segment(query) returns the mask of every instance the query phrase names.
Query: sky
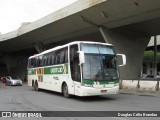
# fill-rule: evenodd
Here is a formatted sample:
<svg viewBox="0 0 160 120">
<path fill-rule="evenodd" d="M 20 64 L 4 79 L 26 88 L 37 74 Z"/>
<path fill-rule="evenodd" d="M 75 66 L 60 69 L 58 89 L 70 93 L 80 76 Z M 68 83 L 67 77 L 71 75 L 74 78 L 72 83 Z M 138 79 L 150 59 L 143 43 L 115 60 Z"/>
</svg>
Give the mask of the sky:
<svg viewBox="0 0 160 120">
<path fill-rule="evenodd" d="M 21 23 L 26 22 L 31 22 L 35 21 L 56 11 L 78 0 L 0 0 L 0 33 L 3 34 L 13 31 L 17 29 L 21 26 Z"/>
</svg>

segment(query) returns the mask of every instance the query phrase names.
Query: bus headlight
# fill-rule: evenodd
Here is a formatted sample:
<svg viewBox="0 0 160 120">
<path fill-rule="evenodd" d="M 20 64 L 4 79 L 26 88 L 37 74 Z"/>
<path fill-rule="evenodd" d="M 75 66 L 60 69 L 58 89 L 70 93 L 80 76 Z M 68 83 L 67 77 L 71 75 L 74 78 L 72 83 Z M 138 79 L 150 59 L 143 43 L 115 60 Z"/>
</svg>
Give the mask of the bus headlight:
<svg viewBox="0 0 160 120">
<path fill-rule="evenodd" d="M 93 87 L 93 85 L 91 84 L 86 84 L 82 83 L 82 86 L 89 87 Z"/>
</svg>

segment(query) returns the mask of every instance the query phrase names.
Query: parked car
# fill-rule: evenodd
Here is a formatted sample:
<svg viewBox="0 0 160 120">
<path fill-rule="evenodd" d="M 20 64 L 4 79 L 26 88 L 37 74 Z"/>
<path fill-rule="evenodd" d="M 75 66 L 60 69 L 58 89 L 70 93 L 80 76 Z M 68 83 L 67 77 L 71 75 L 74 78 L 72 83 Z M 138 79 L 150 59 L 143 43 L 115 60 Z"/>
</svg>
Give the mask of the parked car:
<svg viewBox="0 0 160 120">
<path fill-rule="evenodd" d="M 154 78 L 154 75 L 147 74 L 143 74 L 142 78 L 146 79 L 150 78 Z M 157 75 L 156 78 L 160 78 L 160 75 Z"/>
<path fill-rule="evenodd" d="M 22 86 L 22 80 L 20 78 L 16 77 L 7 76 L 6 79 L 7 83 L 6 81 L 6 84 L 12 86 L 16 86 L 17 85 Z"/>
<path fill-rule="evenodd" d="M 160 75 L 155 76 L 158 78 L 160 78 Z"/>
<path fill-rule="evenodd" d="M 154 78 L 154 75 L 146 74 L 145 74 L 141 77 L 144 78 Z"/>
</svg>

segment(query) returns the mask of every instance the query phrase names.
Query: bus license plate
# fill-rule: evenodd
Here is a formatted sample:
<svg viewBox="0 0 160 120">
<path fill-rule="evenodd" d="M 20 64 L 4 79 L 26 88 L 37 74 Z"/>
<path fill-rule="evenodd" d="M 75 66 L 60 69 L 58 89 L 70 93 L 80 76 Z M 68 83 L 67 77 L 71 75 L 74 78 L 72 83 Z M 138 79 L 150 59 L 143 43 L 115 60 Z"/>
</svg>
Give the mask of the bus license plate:
<svg viewBox="0 0 160 120">
<path fill-rule="evenodd" d="M 106 90 L 101 90 L 101 93 L 106 93 L 108 91 Z"/>
</svg>

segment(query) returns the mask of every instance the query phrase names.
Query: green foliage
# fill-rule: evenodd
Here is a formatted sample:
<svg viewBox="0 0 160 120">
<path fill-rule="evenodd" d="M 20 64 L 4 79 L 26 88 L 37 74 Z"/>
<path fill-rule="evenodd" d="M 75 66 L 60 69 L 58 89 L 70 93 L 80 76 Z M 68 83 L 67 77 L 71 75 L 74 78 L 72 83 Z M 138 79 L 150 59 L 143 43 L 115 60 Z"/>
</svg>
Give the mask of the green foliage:
<svg viewBox="0 0 160 120">
<path fill-rule="evenodd" d="M 144 61 L 148 62 L 152 62 L 154 58 L 154 52 L 152 51 L 145 51 L 144 54 Z"/>
<path fill-rule="evenodd" d="M 150 50 L 151 51 L 145 51 L 144 54 L 144 62 L 152 62 L 154 59 L 154 52 Z M 160 52 L 158 52 L 157 55 L 157 61 L 159 65 L 160 63 Z"/>
</svg>

